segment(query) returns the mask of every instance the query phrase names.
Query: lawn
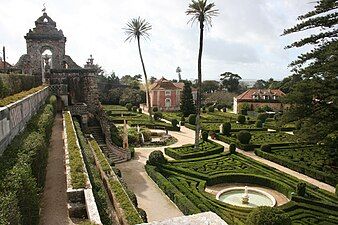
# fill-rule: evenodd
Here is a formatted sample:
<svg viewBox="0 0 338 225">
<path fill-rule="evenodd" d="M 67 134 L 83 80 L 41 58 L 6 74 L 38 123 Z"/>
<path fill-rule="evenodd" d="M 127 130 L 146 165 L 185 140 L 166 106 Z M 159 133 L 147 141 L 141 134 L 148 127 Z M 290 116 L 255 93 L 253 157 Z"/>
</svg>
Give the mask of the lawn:
<svg viewBox="0 0 338 225">
<path fill-rule="evenodd" d="M 306 197 L 302 197 L 294 195 L 299 180 L 253 160 L 238 153 L 235 154 L 223 153 L 204 157 L 173 161 L 163 164 L 157 164 L 156 166 L 146 165 L 146 170 L 150 176 L 158 185 L 175 203 L 181 210 L 186 215 L 207 211 L 212 211 L 217 214 L 230 225 L 239 224 L 244 225 L 247 216 L 251 209 L 232 206 L 216 200 L 214 196 L 204 191 L 206 185 L 213 185 L 221 183 L 250 183 L 263 186 L 274 189 L 282 193 L 286 196 L 292 199 L 289 203 L 279 207 L 290 215 L 293 224 L 315 225 L 319 224 L 334 225 L 338 220 L 338 198 L 332 194 L 318 189 L 318 188 L 308 183 L 307 188 Z"/>
</svg>

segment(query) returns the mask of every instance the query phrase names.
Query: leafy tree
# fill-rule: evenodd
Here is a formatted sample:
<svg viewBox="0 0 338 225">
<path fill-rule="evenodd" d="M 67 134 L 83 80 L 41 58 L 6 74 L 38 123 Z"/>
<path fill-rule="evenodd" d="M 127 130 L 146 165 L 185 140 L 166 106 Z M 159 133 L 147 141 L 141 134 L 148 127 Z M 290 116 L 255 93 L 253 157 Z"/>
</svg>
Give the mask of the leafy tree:
<svg viewBox="0 0 338 225">
<path fill-rule="evenodd" d="M 201 66 L 202 60 L 203 44 L 204 28 L 206 24 L 211 26 L 212 18 L 218 15 L 218 9 L 215 9 L 215 3 L 208 3 L 207 0 L 192 0 L 187 10 L 186 9 L 186 14 L 192 16 L 189 22 L 195 23 L 194 22 L 198 21 L 200 30 L 199 44 L 198 63 L 198 77 L 197 88 L 196 121 L 195 144 L 195 148 L 198 149 L 199 147 L 200 120 L 201 98 L 202 71 L 202 64 Z"/>
<path fill-rule="evenodd" d="M 190 114 L 194 114 L 196 111 L 195 104 L 194 104 L 192 92 L 191 87 L 191 83 L 189 82 L 185 82 L 185 83 L 181 97 L 180 106 L 181 112 L 182 112 L 184 116 L 189 116 Z"/>
<path fill-rule="evenodd" d="M 152 120 L 152 113 L 150 101 L 150 97 L 148 81 L 147 75 L 142 55 L 140 43 L 140 39 L 141 37 L 145 38 L 149 38 L 149 33 L 148 33 L 152 28 L 150 24 L 145 20 L 138 17 L 139 18 L 135 18 L 128 22 L 126 27 L 125 30 L 127 37 L 126 41 L 130 40 L 130 41 L 134 39 L 137 40 L 139 54 L 143 70 L 146 86 L 147 104 L 149 115 L 150 120 Z"/>
<path fill-rule="evenodd" d="M 338 28 L 337 30 L 338 14 L 337 12 L 338 4 L 337 0 L 318 0 L 313 10 L 299 17 L 300 22 L 293 27 L 284 31 L 284 35 L 305 31 L 313 32 L 310 36 L 295 42 L 285 48 L 296 48 L 310 45 L 313 49 L 309 52 L 301 54 L 298 59 L 291 63 L 293 75 L 299 81 L 292 85 L 290 92 L 285 98 L 285 102 L 291 105 L 290 109 L 283 115 L 283 122 L 296 121 L 301 121 L 300 131 L 298 133 L 301 138 L 311 142 L 318 142 L 323 140 L 329 135 L 337 130 L 338 124 L 338 79 L 337 75 L 338 67 Z"/>
<path fill-rule="evenodd" d="M 132 88 L 137 89 L 139 89 L 141 84 L 141 75 L 137 75 L 133 76 L 129 75 L 127 75 L 123 76 L 120 80 L 121 84 L 129 86 Z"/>
<path fill-rule="evenodd" d="M 154 76 L 153 76 L 152 75 L 149 81 L 151 85 L 152 84 L 157 80 Z"/>
<path fill-rule="evenodd" d="M 225 72 L 219 76 L 221 77 L 220 79 L 222 83 L 222 87 L 226 89 L 229 92 L 238 92 L 239 90 L 239 82 L 242 78 L 237 74 L 236 74 L 229 72 Z"/>
<path fill-rule="evenodd" d="M 265 80 L 261 79 L 259 80 L 257 80 L 253 86 L 253 88 L 261 89 L 265 89 L 267 86 L 267 82 Z"/>
<path fill-rule="evenodd" d="M 125 105 L 126 103 L 130 103 L 133 105 L 138 105 L 145 102 L 145 92 L 141 90 L 138 89 L 126 88 L 124 89 L 123 90 L 121 97 L 120 95 L 119 104 L 121 105 Z"/>
<path fill-rule="evenodd" d="M 206 80 L 202 82 L 202 84 L 201 89 L 203 93 L 212 93 L 218 90 L 219 88 L 219 82 L 214 80 Z"/>
</svg>

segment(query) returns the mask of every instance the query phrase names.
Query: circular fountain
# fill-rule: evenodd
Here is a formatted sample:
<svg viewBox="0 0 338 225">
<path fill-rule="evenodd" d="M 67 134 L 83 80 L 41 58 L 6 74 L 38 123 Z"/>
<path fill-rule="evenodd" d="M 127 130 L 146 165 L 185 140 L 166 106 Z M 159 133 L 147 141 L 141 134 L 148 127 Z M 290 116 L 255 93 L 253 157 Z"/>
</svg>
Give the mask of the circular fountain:
<svg viewBox="0 0 338 225">
<path fill-rule="evenodd" d="M 216 199 L 228 204 L 229 204 L 242 207 L 249 207 L 268 206 L 272 207 L 276 205 L 276 201 L 274 197 L 268 193 L 264 191 L 256 189 L 257 188 L 250 187 L 244 186 L 246 187 L 235 187 L 223 189 L 223 190 L 217 193 L 216 198 Z"/>
</svg>

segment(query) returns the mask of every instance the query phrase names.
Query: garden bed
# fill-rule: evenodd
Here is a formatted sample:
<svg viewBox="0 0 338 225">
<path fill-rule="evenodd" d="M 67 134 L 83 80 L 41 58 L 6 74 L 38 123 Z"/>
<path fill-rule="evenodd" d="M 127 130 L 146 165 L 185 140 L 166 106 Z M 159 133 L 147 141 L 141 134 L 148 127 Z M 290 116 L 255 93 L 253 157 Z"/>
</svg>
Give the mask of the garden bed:
<svg viewBox="0 0 338 225">
<path fill-rule="evenodd" d="M 212 141 L 209 140 L 205 141 L 201 141 L 199 144 L 199 148 L 198 152 L 195 148 L 194 144 L 182 145 L 184 146 L 171 148 L 170 147 L 166 148 L 165 149 L 165 154 L 175 159 L 184 159 L 200 157 L 216 154 L 220 153 L 224 151 L 224 147 Z"/>
</svg>

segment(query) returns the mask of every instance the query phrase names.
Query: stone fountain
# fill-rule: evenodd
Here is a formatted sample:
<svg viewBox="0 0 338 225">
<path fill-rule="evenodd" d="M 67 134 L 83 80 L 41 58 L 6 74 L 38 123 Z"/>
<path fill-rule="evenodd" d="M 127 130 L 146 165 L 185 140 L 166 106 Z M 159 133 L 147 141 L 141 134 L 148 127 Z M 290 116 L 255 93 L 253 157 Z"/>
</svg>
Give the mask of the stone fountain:
<svg viewBox="0 0 338 225">
<path fill-rule="evenodd" d="M 242 203 L 245 204 L 249 204 L 249 201 L 248 188 L 249 187 L 245 186 L 244 193 L 242 197 Z"/>
</svg>

